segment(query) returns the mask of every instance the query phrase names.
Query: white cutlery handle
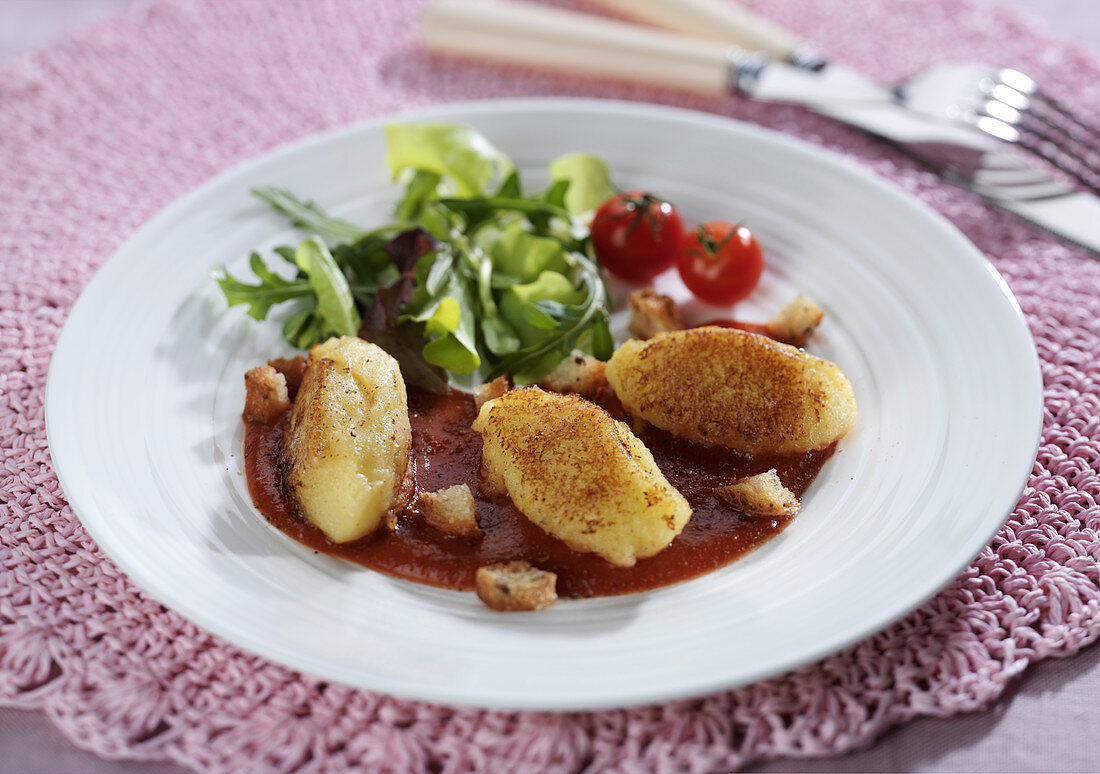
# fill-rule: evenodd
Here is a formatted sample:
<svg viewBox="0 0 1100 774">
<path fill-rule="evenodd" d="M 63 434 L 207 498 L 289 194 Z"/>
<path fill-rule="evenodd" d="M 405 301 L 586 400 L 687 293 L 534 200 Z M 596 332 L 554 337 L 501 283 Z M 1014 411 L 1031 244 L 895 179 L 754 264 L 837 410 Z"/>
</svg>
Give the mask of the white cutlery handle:
<svg viewBox="0 0 1100 774">
<path fill-rule="evenodd" d="M 606 77 L 715 95 L 730 93 L 730 69 L 748 53 L 729 45 L 651 29 L 590 15 L 532 3 L 504 0 L 432 0 L 421 17 L 421 35 L 425 47 L 431 51 L 505 63 L 544 67 L 580 74 Z"/>
<path fill-rule="evenodd" d="M 596 0 L 598 4 L 627 17 L 637 19 L 658 27 L 735 44 L 753 51 L 760 51 L 777 60 L 797 61 L 802 53 L 808 51 L 806 44 L 795 35 L 764 18 L 727 0 Z"/>
</svg>

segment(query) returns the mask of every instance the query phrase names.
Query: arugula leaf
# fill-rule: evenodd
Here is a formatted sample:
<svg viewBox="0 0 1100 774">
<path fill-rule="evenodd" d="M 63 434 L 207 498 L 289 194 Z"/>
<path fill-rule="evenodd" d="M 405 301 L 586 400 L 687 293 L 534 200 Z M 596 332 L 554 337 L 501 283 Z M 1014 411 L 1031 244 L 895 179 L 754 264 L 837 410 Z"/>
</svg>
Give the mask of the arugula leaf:
<svg viewBox="0 0 1100 774">
<path fill-rule="evenodd" d="M 395 209 L 395 215 L 399 223 L 405 226 L 415 225 L 429 232 L 439 239 L 445 239 L 451 231 L 451 223 L 446 214 L 438 211 L 435 205 L 441 180 L 441 175 L 423 170 L 417 170 L 408 183 L 405 195 L 398 203 Z"/>
<path fill-rule="evenodd" d="M 282 328 L 282 336 L 291 344 L 301 349 L 308 349 L 322 340 L 324 335 L 320 320 L 316 314 L 316 304 L 314 300 L 303 308 L 286 319 Z"/>
<path fill-rule="evenodd" d="M 309 277 L 309 284 L 317 299 L 315 314 L 319 321 L 322 336 L 331 334 L 336 336 L 355 335 L 359 328 L 361 320 L 355 305 L 347 279 L 338 266 L 327 246 L 319 237 L 314 236 L 302 241 L 295 254 L 295 263 Z"/>
<path fill-rule="evenodd" d="M 293 226 L 310 233 L 330 237 L 336 240 L 350 242 L 359 239 L 366 231 L 346 221 L 330 217 L 312 202 L 301 201 L 288 191 L 275 187 L 260 187 L 250 191 L 253 195 L 268 203 L 275 211 L 288 219 Z"/>
<path fill-rule="evenodd" d="M 248 304 L 247 314 L 255 320 L 264 320 L 272 306 L 285 301 L 310 295 L 313 291 L 307 280 L 303 279 L 286 280 L 268 269 L 258 253 L 252 252 L 250 258 L 250 266 L 252 271 L 260 281 L 257 285 L 247 284 L 233 277 L 222 267 L 221 276 L 215 277 L 230 307 L 241 304 Z"/>
<path fill-rule="evenodd" d="M 507 199 L 511 198 L 516 199 L 523 197 L 522 188 L 518 172 L 519 171 L 513 170 L 505 178 L 495 195 L 495 198 L 500 198 Z"/>
<path fill-rule="evenodd" d="M 594 259 L 585 217 L 612 190 L 605 164 L 589 154 L 569 154 L 551 162 L 551 184 L 540 193 L 527 195 L 515 166 L 479 133 L 467 127 L 424 123 L 387 126 L 387 161 L 394 176 L 405 179 L 405 190 L 395 209 L 395 222 L 371 231 L 327 215 L 322 209 L 279 188 L 258 188 L 253 192 L 296 226 L 312 234 L 295 250 L 277 247 L 275 252 L 298 269 L 290 280 L 271 272 L 257 254 L 251 259 L 259 284 L 249 285 L 223 273 L 219 283 L 230 304 L 248 304 L 251 316 L 264 319 L 274 305 L 290 300 L 299 303 L 282 325 L 285 339 L 304 349 L 330 335 L 358 334 L 380 345 L 398 359 L 406 382 L 439 391 L 449 375 L 478 371 L 488 379 L 507 371 L 521 384 L 538 381 L 577 346 L 607 359 L 613 347 L 607 320 L 610 298 Z"/>
<path fill-rule="evenodd" d="M 588 332 L 590 337 L 587 348 L 596 358 L 606 361 L 612 356 L 615 347 L 613 335 L 610 330 L 609 317 L 606 311 L 597 316 Z"/>
<path fill-rule="evenodd" d="M 359 285 L 381 286 L 393 281 L 399 274 L 388 252 L 387 247 L 399 231 L 395 226 L 365 234 L 354 242 L 334 245 L 330 250 L 338 266 L 347 271 Z M 293 263 L 293 254 L 289 260 Z"/>
<path fill-rule="evenodd" d="M 544 200 L 500 197 L 441 197 L 437 200 L 439 205 L 467 216 L 475 225 L 497 212 L 510 211 L 522 214 L 530 218 L 542 216 L 544 218 L 556 217 L 567 221 L 571 220 L 569 212 L 561 206 Z"/>
</svg>

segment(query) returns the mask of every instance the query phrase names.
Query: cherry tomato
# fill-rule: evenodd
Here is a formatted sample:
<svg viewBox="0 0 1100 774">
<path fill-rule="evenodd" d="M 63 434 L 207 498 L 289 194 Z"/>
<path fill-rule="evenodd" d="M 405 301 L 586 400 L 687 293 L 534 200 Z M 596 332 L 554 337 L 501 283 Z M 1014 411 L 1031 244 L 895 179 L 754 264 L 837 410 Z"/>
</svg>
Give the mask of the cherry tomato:
<svg viewBox="0 0 1100 774">
<path fill-rule="evenodd" d="M 683 224 L 679 214 L 672 205 L 647 193 L 636 191 L 629 191 L 611 196 L 597 210 L 591 228 L 594 249 L 600 265 L 616 276 L 633 283 L 645 283 L 675 264 L 684 236 Z"/>
<path fill-rule="evenodd" d="M 763 252 L 757 240 L 748 228 L 724 222 L 708 222 L 697 227 L 685 240 L 677 261 L 678 271 L 684 283 L 700 300 L 716 305 L 729 305 L 747 296 L 758 284 L 764 265 Z"/>
</svg>

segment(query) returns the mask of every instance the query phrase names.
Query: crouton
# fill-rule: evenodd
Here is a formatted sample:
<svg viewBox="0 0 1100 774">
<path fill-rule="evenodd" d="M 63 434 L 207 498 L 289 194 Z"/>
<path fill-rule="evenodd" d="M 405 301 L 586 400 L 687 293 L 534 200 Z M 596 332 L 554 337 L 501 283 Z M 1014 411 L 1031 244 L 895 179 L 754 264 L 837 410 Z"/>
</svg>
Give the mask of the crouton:
<svg viewBox="0 0 1100 774">
<path fill-rule="evenodd" d="M 479 385 L 475 387 L 473 393 L 476 408 L 479 412 L 482 407 L 487 402 L 501 396 L 511 388 L 507 377 L 502 375 L 488 383 Z"/>
<path fill-rule="evenodd" d="M 594 357 L 575 349 L 569 357 L 565 358 L 554 370 L 539 382 L 538 386 L 546 390 L 559 393 L 573 393 L 590 398 L 607 384 L 605 372 L 606 364 Z"/>
<path fill-rule="evenodd" d="M 798 512 L 800 503 L 795 495 L 783 485 L 774 468 L 764 473 L 738 479 L 733 485 L 714 488 L 715 494 L 735 508 L 748 514 L 769 517 L 792 516 Z"/>
<path fill-rule="evenodd" d="M 245 373 L 245 388 L 246 394 L 243 415 L 246 421 L 271 422 L 277 419 L 290 409 L 291 404 L 284 375 L 269 365 L 253 368 Z"/>
<path fill-rule="evenodd" d="M 505 564 L 496 564 L 479 567 L 476 573 L 476 593 L 484 604 L 495 611 L 530 611 L 543 609 L 553 604 L 557 599 L 556 587 L 557 574 L 535 568 L 525 561 L 513 561 Z"/>
<path fill-rule="evenodd" d="M 633 314 L 627 328 L 632 337 L 642 340 L 648 339 L 661 332 L 680 330 L 685 327 L 680 316 L 679 310 L 673 299 L 665 295 L 656 293 L 653 288 L 648 287 L 632 291 L 628 298 Z"/>
<path fill-rule="evenodd" d="M 306 358 L 300 355 L 290 358 L 279 358 L 267 361 L 269 365 L 285 377 L 289 397 L 293 401 L 300 387 L 307 364 Z"/>
<path fill-rule="evenodd" d="M 468 485 L 460 484 L 435 492 L 424 492 L 419 496 L 416 505 L 428 524 L 447 534 L 464 537 L 475 537 L 483 535 L 477 521 L 476 503 Z"/>
<path fill-rule="evenodd" d="M 824 318 L 824 311 L 806 296 L 799 294 L 770 320 L 764 326 L 768 334 L 784 342 L 802 348 Z"/>
</svg>

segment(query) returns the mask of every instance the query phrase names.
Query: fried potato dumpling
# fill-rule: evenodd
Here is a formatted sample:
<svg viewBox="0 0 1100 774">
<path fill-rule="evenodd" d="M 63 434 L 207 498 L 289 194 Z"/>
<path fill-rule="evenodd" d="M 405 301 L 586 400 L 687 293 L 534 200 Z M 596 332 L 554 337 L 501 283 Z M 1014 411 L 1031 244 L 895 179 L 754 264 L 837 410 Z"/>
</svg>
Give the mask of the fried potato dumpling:
<svg viewBox="0 0 1100 774">
<path fill-rule="evenodd" d="M 596 553 L 615 565 L 627 567 L 662 550 L 681 532 L 692 512 L 684 497 L 665 479 L 645 445 L 631 434 L 626 425 L 611 418 L 603 409 L 575 395 L 552 394 L 536 388 L 514 390 L 484 405 L 472 427 L 482 435 L 484 472 L 488 487 L 508 494 L 518 509 L 529 519 L 577 552 Z"/>
<path fill-rule="evenodd" d="M 607 377 L 627 412 L 673 434 L 704 445 L 728 447 L 748 454 L 796 453 L 825 448 L 854 428 L 857 412 L 852 386 L 836 364 L 760 335 L 729 328 L 704 327 L 656 335 L 647 341 L 628 340 L 614 354 L 607 366 Z"/>
<path fill-rule="evenodd" d="M 291 414 L 283 446 L 282 462 L 286 470 L 286 485 L 298 502 L 302 515 L 319 528 L 334 542 L 341 543 L 361 538 L 376 529 L 398 495 L 408 460 L 411 436 L 405 387 L 396 360 L 378 347 L 354 336 L 325 341 L 312 349 Z"/>
</svg>

